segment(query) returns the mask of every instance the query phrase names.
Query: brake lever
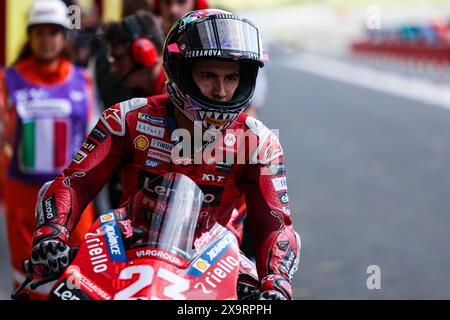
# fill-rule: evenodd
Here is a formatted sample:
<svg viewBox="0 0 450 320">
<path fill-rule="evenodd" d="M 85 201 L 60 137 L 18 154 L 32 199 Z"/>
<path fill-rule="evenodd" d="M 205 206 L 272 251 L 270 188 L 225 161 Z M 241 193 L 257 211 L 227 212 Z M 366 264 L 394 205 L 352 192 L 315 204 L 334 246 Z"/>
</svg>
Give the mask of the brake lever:
<svg viewBox="0 0 450 320">
<path fill-rule="evenodd" d="M 60 275 L 52 275 L 52 276 L 45 278 L 41 280 L 36 281 L 31 283 L 30 286 L 31 290 L 34 290 L 43 285 L 48 283 L 59 279 Z"/>
<path fill-rule="evenodd" d="M 11 299 L 16 300 L 29 300 L 30 296 L 29 293 L 21 293 L 25 288 L 27 286 L 33 281 L 33 277 L 32 275 L 33 271 L 32 264 L 30 260 L 23 261 L 22 268 L 26 275 L 26 278 L 22 283 L 11 295 Z"/>
</svg>

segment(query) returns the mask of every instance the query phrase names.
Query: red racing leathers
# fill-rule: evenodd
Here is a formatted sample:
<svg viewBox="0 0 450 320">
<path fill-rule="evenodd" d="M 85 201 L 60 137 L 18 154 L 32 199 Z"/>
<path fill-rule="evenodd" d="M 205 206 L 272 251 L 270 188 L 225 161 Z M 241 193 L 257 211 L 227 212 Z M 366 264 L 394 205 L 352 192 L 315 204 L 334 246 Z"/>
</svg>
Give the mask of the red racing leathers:
<svg viewBox="0 0 450 320">
<path fill-rule="evenodd" d="M 222 142 L 220 150 L 236 155 L 245 151 L 245 161 L 239 160 L 232 164 L 225 164 L 224 157 L 218 154 L 206 159 L 215 160 L 194 164 L 184 157 L 184 161 L 173 161 L 171 157 L 173 146 L 171 135 L 176 126 L 169 97 L 165 94 L 148 98 L 136 98 L 116 105 L 106 110 L 69 167 L 42 191 L 37 207 L 37 222 L 39 227 L 35 234 L 35 243 L 46 239 L 57 238 L 65 242 L 75 227 L 85 206 L 94 198 L 115 171 L 119 171 L 121 176 L 122 192 L 121 204 L 125 202 L 137 192 L 150 179 L 169 172 L 178 172 L 186 175 L 196 182 L 205 194 L 205 200 L 209 205 L 208 212 L 202 214 L 213 215 L 223 226 L 227 225 L 241 195 L 245 195 L 250 225 L 256 248 L 256 265 L 263 290 L 276 290 L 283 293 L 287 298 L 292 298 L 291 279 L 298 266 L 300 247 L 300 238 L 293 229 L 288 199 L 283 157 L 283 152 L 276 136 L 259 121 L 241 113 L 232 126 L 224 132 L 222 136 L 211 145 Z M 55 203 L 56 214 L 52 214 L 52 220 L 46 219 L 44 212 L 49 203 Z M 256 145 L 248 141 L 258 141 Z"/>
</svg>

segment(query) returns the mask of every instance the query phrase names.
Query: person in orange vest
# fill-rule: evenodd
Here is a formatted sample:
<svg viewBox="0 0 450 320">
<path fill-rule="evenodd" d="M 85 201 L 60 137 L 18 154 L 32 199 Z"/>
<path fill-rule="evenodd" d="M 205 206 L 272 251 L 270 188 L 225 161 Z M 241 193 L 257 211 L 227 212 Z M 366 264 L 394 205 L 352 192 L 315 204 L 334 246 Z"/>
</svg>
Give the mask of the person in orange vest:
<svg viewBox="0 0 450 320">
<path fill-rule="evenodd" d="M 25 278 L 21 263 L 31 255 L 33 230 L 40 221 L 35 221 L 35 206 L 40 189 L 47 181 L 51 181 L 69 165 L 80 147 L 87 155 L 96 147 L 95 142 L 85 140 L 95 105 L 92 79 L 84 68 L 77 67 L 64 57 L 64 49 L 68 24 L 66 4 L 59 0 L 37 0 L 32 5 L 28 14 L 28 32 L 27 41 L 16 62 L 10 67 L 0 72 L 0 110 L 4 125 L 0 138 L 2 150 L 1 169 L 3 180 L 3 186 L 10 255 L 12 262 L 14 286 L 17 287 Z M 94 219 L 94 207 L 90 204 L 85 212 L 86 216 L 82 218 L 71 241 L 71 245 L 78 245 Z M 51 219 L 59 214 L 53 195 L 46 199 L 45 219 Z M 33 298 L 44 298 L 49 286 L 40 288 Z M 66 181 L 68 185 L 76 183 L 77 172 Z"/>
</svg>

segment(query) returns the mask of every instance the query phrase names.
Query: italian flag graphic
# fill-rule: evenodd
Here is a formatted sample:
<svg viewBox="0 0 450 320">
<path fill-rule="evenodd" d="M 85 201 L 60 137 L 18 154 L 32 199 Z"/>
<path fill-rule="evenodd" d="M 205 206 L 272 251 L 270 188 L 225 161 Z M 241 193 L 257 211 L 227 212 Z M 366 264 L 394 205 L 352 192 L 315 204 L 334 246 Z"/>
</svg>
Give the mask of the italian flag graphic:
<svg viewBox="0 0 450 320">
<path fill-rule="evenodd" d="M 26 121 L 23 123 L 22 140 L 20 148 L 21 162 L 24 170 L 39 173 L 53 172 L 57 169 L 65 167 L 67 161 L 68 137 L 68 126 L 67 122 L 63 120 L 47 119 L 37 119 L 32 121 Z"/>
</svg>

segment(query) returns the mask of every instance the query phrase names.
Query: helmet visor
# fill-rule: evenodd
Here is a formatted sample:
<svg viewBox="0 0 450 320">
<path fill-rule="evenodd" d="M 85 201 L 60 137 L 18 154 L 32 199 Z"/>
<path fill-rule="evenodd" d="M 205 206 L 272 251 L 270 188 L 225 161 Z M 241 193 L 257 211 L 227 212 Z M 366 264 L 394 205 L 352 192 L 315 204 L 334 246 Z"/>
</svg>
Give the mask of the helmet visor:
<svg viewBox="0 0 450 320">
<path fill-rule="evenodd" d="M 185 58 L 206 57 L 217 57 L 238 59 L 243 58 L 258 60 L 262 63 L 263 57 L 263 52 L 258 29 L 250 22 L 244 19 L 240 20 L 235 17 L 231 18 L 227 16 L 220 15 L 209 17 L 203 21 L 192 25 L 179 39 L 179 47 L 182 54 Z"/>
</svg>

